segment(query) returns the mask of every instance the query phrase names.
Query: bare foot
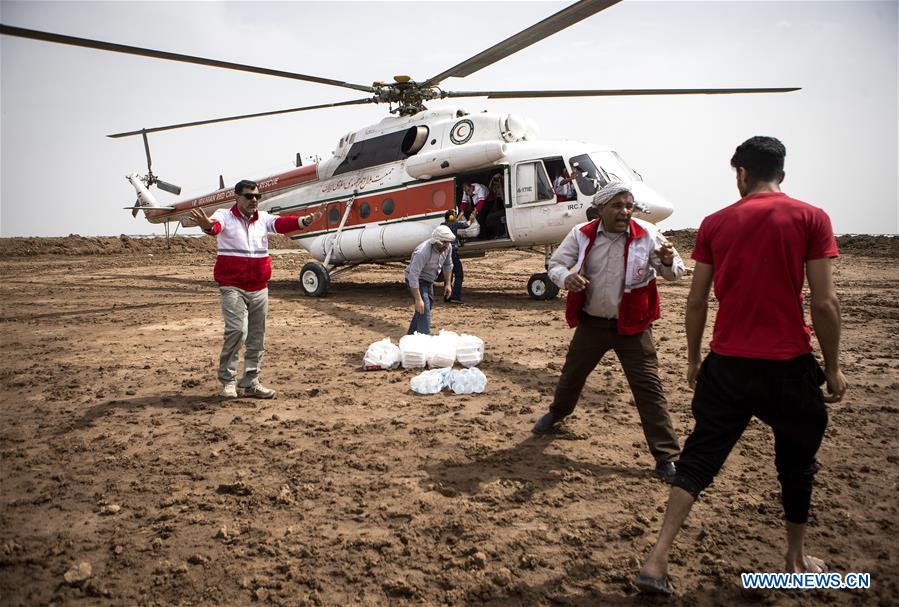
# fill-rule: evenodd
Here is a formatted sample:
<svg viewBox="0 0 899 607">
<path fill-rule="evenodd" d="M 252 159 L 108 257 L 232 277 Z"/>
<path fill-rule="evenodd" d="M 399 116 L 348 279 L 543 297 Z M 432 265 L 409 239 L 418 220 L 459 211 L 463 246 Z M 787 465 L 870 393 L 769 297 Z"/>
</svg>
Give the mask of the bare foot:
<svg viewBox="0 0 899 607">
<path fill-rule="evenodd" d="M 663 561 L 655 561 L 650 557 L 643 565 L 639 572 L 639 576 L 644 576 L 656 579 L 661 579 L 667 576 L 667 562 Z"/>
<path fill-rule="evenodd" d="M 794 573 L 803 573 L 807 572 L 812 573 L 823 573 L 828 571 L 828 568 L 826 564 L 823 560 L 816 557 L 806 555 L 804 556 L 801 564 L 799 562 L 788 559 L 785 567 L 787 572 Z"/>
<path fill-rule="evenodd" d="M 825 562 L 821 559 L 811 556 L 805 556 L 804 559 L 805 571 L 813 573 L 823 573 L 828 571 L 828 568 Z"/>
</svg>

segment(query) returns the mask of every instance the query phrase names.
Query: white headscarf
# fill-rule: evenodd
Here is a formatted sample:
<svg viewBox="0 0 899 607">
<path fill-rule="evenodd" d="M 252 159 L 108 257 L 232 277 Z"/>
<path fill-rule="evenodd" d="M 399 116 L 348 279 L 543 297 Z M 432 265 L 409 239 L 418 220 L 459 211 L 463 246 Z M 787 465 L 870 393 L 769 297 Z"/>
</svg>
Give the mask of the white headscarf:
<svg viewBox="0 0 899 607">
<path fill-rule="evenodd" d="M 431 236 L 430 241 L 435 244 L 443 242 L 452 242 L 456 240 L 456 238 L 449 227 L 444 225 L 440 225 L 433 230 Z"/>
<path fill-rule="evenodd" d="M 593 206 L 600 207 L 604 205 L 621 193 L 631 193 L 629 187 L 619 182 L 611 182 L 595 193 L 592 203 Z"/>
</svg>

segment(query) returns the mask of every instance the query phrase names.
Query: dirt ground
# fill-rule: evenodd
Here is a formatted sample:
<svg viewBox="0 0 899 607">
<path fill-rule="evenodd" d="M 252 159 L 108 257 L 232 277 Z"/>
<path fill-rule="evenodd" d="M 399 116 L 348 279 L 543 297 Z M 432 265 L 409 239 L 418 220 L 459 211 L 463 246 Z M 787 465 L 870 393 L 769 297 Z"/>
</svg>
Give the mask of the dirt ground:
<svg viewBox="0 0 899 607">
<path fill-rule="evenodd" d="M 733 605 L 892 605 L 899 601 L 899 448 L 899 238 L 844 237 L 835 275 L 844 313 L 843 366 L 852 388 L 843 403 L 830 407 L 831 420 L 822 449 L 808 537 L 809 553 L 823 557 L 836 572 L 870 572 L 872 590 L 742 592 L 739 572 L 777 570 L 782 563 L 783 531 L 770 430 L 753 422 L 720 475 L 695 507 L 671 557 L 677 596 L 669 602 L 638 597 L 630 582 L 660 525 L 668 488 L 650 475 L 651 463 L 628 387 L 613 354 L 606 357 L 589 380 L 577 412 L 553 438 L 535 438 L 529 429 L 549 404 L 571 334 L 564 322 L 562 298 L 540 303 L 527 298 L 523 285 L 544 261 L 537 252 L 511 251 L 466 261 L 465 306 L 436 305 L 432 326 L 480 335 L 487 343 L 485 394 L 416 396 L 408 388 L 415 371 L 364 372 L 361 357 L 371 341 L 403 335 L 412 312 L 399 265 L 375 266 L 338 276 L 328 298 L 305 298 L 295 278 L 307 257 L 295 251 L 275 255 L 263 381 L 279 391 L 276 400 L 219 400 L 215 369 L 222 334 L 218 294 L 210 275 L 215 255 L 209 239 L 178 239 L 170 252 L 156 240 L 67 238 L 0 241 L 0 335 L 6 356 L 0 366 L 0 605 L 189 605 L 193 604 L 364 605 Z M 689 280 L 662 284 L 663 317 L 654 330 L 674 424 L 684 438 L 691 428 L 690 393 L 685 383 L 683 313 Z M 686 258 L 692 234 L 673 235 Z"/>
</svg>

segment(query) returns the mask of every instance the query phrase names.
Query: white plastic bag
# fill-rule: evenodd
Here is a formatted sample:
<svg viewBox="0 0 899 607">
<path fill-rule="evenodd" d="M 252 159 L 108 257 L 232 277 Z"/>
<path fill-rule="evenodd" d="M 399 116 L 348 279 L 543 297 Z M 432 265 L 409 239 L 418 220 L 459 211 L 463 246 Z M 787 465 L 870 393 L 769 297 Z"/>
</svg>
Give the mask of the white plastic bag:
<svg viewBox="0 0 899 607">
<path fill-rule="evenodd" d="M 479 236 L 480 232 L 480 226 L 473 212 L 468 228 L 462 229 L 457 229 L 457 235 L 462 238 L 475 238 Z"/>
<path fill-rule="evenodd" d="M 401 357 L 400 348 L 391 342 L 390 337 L 385 338 L 370 345 L 367 350 L 363 360 L 363 366 L 365 370 L 395 369 L 399 366 Z"/>
<path fill-rule="evenodd" d="M 458 334 L 451 331 L 441 330 L 438 335 L 432 337 L 430 341 L 427 361 L 430 368 L 439 368 L 452 367 L 456 358 L 456 349 L 458 338 Z"/>
<path fill-rule="evenodd" d="M 485 374 L 475 367 L 471 368 L 451 371 L 446 383 L 450 389 L 457 394 L 482 393 L 485 389 L 487 380 Z"/>
<path fill-rule="evenodd" d="M 440 392 L 447 383 L 450 376 L 453 372 L 449 367 L 442 369 L 433 369 L 423 372 L 411 379 L 410 386 L 413 391 L 419 394 L 435 394 Z"/>
<path fill-rule="evenodd" d="M 456 358 L 459 363 L 466 367 L 473 367 L 481 363 L 484 357 L 485 346 L 484 341 L 475 336 L 466 334 L 461 334 L 458 339 L 456 349 Z"/>
<path fill-rule="evenodd" d="M 400 339 L 399 346 L 401 354 L 401 363 L 404 368 L 422 368 L 426 366 L 431 336 L 416 332 L 411 335 L 404 336 Z"/>
</svg>

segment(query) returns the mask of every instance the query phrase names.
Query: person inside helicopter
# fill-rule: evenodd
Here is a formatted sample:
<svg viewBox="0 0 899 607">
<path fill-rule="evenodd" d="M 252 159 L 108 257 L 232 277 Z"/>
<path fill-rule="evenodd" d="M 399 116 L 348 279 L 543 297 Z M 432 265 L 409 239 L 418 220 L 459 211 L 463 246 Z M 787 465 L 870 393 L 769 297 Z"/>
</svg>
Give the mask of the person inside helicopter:
<svg viewBox="0 0 899 607">
<path fill-rule="evenodd" d="M 559 202 L 564 202 L 569 200 L 576 199 L 577 196 L 572 182 L 577 178 L 574 174 L 569 175 L 565 169 L 563 168 L 553 181 L 553 189 Z"/>
<path fill-rule="evenodd" d="M 473 175 L 463 181 L 462 186 L 462 198 L 459 206 L 461 215 L 472 225 L 476 222 L 480 231 L 477 236 L 465 238 L 469 240 L 490 240 L 507 237 L 507 232 L 505 224 L 504 186 L 502 172 L 491 175 L 487 174 Z M 489 186 L 483 186 L 484 181 Z"/>
<path fill-rule="evenodd" d="M 484 239 L 492 239 L 507 238 L 508 234 L 506 225 L 505 191 L 504 186 L 503 173 L 497 172 L 491 178 L 488 186 L 492 199 L 490 202 L 490 206 L 485 214 L 484 225 L 488 236 Z"/>
</svg>

